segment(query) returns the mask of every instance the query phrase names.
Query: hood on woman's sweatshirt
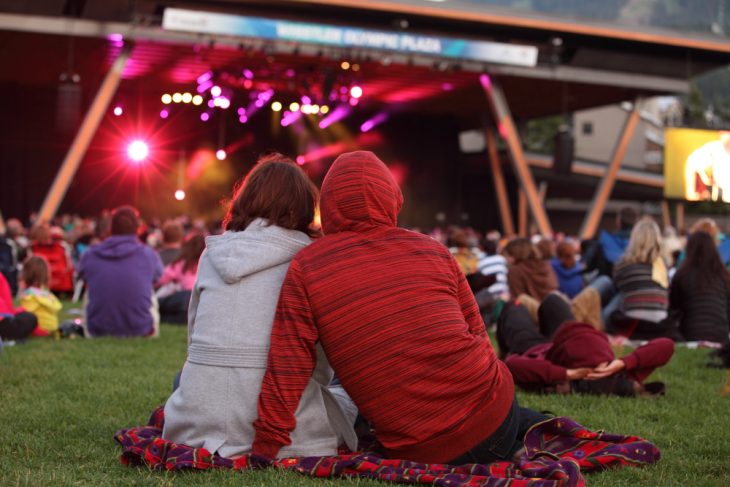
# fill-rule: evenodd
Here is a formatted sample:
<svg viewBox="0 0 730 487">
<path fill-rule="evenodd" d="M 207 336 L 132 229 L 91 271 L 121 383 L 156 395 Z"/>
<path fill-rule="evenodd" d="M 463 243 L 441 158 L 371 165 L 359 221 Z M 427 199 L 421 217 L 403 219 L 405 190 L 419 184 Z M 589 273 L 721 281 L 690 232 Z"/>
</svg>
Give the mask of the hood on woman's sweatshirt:
<svg viewBox="0 0 730 487">
<path fill-rule="evenodd" d="M 310 238 L 304 233 L 268 224 L 267 220 L 259 218 L 250 223 L 245 230 L 238 232 L 228 231 L 221 235 L 210 236 L 206 238 L 206 253 L 216 271 L 226 283 L 232 284 L 250 275 L 291 261 L 295 254 L 311 242 Z"/>
<path fill-rule="evenodd" d="M 403 204 L 403 196 L 390 171 L 381 160 L 370 151 L 356 151 L 340 155 L 330 168 L 322 184 L 320 204 L 323 233 L 328 234 L 348 231 L 363 232 L 381 226 L 396 226 L 398 214 Z"/>
</svg>

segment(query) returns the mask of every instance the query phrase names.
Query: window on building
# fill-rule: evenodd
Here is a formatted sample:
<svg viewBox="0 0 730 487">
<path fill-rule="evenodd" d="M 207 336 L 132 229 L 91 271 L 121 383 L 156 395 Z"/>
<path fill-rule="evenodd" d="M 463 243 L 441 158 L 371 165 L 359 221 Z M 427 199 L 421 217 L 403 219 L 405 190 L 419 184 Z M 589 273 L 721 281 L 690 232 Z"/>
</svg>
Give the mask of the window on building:
<svg viewBox="0 0 730 487">
<path fill-rule="evenodd" d="M 582 127 L 582 133 L 585 135 L 592 135 L 593 133 L 593 123 L 589 121 L 587 122 L 583 122 Z"/>
</svg>

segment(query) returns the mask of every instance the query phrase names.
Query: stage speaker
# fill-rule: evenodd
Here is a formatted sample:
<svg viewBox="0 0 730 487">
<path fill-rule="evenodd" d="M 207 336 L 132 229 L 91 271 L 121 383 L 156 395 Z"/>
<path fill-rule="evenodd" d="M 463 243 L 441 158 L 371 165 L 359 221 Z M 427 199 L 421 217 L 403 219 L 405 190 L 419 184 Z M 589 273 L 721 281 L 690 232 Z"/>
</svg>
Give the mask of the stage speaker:
<svg viewBox="0 0 730 487">
<path fill-rule="evenodd" d="M 553 169 L 556 174 L 562 175 L 566 175 L 570 174 L 574 155 L 574 138 L 570 129 L 561 129 L 556 133 L 554 140 Z"/>
<path fill-rule="evenodd" d="M 82 116 L 83 94 L 81 85 L 79 83 L 79 78 L 73 78 L 69 75 L 63 75 L 69 79 L 61 83 L 58 87 L 56 118 L 56 124 L 57 130 L 61 133 L 73 133 L 78 130 L 80 125 Z M 78 77 L 78 74 L 72 75 Z"/>
</svg>

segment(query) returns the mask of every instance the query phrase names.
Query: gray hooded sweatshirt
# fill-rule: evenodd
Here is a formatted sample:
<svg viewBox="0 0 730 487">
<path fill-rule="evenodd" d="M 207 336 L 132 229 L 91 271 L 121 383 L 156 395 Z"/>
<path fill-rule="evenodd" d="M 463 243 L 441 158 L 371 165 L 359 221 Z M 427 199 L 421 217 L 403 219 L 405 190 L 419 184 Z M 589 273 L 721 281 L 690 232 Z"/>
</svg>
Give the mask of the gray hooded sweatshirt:
<svg viewBox="0 0 730 487">
<path fill-rule="evenodd" d="M 230 232 L 206 238 L 206 249 L 201 257 L 189 308 L 188 329 L 188 356 L 182 371 L 180 385 L 166 403 L 163 438 L 194 447 L 201 447 L 225 457 L 250 453 L 254 435 L 253 422 L 257 417 L 258 397 L 266 367 L 273 319 L 281 286 L 292 258 L 301 249 L 310 243 L 310 238 L 301 232 L 280 228 L 258 218 L 242 232 Z M 296 411 L 296 428 L 291 436 L 292 443 L 279 452 L 279 457 L 335 455 L 339 444 L 345 442 L 352 450 L 356 450 L 356 436 L 334 398 L 327 389 L 333 373 L 322 350 L 318 347 L 317 364 Z"/>
</svg>

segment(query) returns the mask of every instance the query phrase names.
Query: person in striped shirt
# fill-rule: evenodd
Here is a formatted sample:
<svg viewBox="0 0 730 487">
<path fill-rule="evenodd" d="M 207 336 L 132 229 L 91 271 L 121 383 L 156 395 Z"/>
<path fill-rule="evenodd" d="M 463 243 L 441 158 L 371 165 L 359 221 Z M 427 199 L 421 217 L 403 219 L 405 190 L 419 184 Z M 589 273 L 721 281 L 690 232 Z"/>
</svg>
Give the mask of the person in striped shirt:
<svg viewBox="0 0 730 487">
<path fill-rule="evenodd" d="M 485 276 L 494 276 L 495 280 L 487 289 L 492 296 L 499 297 L 505 301 L 509 300 L 509 289 L 507 279 L 507 275 L 508 271 L 506 258 L 497 252 L 497 241 L 491 239 L 485 238 L 482 243 L 483 251 L 478 262 L 477 268 L 478 272 Z"/>
<path fill-rule="evenodd" d="M 607 330 L 611 333 L 620 333 L 636 339 L 648 339 L 665 336 L 680 339 L 676 323 L 668 318 L 669 294 L 669 282 L 667 268 L 662 256 L 662 239 L 657 223 L 652 219 L 646 216 L 636 224 L 632 231 L 629 244 L 624 255 L 614 268 L 614 285 L 622 295 L 619 313 L 614 313 L 607 325 Z"/>
</svg>

